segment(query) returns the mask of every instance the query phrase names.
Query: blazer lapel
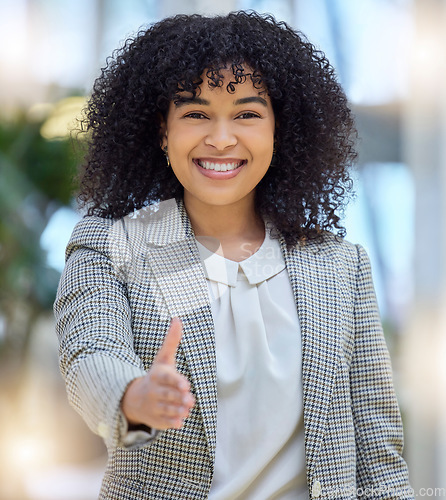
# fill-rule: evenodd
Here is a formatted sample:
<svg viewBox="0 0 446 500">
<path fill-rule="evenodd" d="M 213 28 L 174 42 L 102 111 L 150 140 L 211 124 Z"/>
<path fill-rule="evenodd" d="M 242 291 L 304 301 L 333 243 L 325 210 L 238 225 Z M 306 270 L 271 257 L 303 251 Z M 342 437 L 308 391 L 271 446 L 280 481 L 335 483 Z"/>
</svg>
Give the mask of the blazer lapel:
<svg viewBox="0 0 446 500">
<path fill-rule="evenodd" d="M 339 294 L 339 285 L 335 264 L 317 244 L 298 245 L 288 252 L 285 243 L 282 239 L 281 243 L 292 287 L 294 292 L 301 329 L 302 341 L 302 364 L 303 408 L 305 428 L 305 443 L 308 474 L 312 478 L 312 473 L 322 442 L 325 430 L 329 406 L 338 364 L 341 332 L 341 300 Z"/>
<path fill-rule="evenodd" d="M 192 229 L 183 204 L 174 204 L 162 209 L 165 213 L 159 217 L 160 225 L 151 224 L 147 225 L 148 260 L 166 302 L 171 317 L 179 317 L 183 323 L 183 336 L 180 346 L 190 370 L 191 382 L 195 388 L 197 403 L 201 411 L 211 459 L 214 460 L 216 440 L 217 393 L 214 328 L 206 281 Z"/>
</svg>

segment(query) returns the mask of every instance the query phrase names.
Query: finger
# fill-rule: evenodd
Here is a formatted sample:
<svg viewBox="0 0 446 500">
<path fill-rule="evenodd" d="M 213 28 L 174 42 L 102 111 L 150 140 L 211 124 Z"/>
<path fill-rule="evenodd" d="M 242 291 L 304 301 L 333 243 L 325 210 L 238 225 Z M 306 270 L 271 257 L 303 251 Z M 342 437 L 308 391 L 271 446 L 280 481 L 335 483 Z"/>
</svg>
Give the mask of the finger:
<svg viewBox="0 0 446 500">
<path fill-rule="evenodd" d="M 183 425 L 184 421 L 185 420 L 181 418 L 163 417 L 158 417 L 152 426 L 156 429 L 160 430 L 164 430 L 173 428 L 176 429 L 180 429 Z"/>
<path fill-rule="evenodd" d="M 161 402 L 169 403 L 174 404 L 181 406 L 183 403 L 184 398 L 181 392 L 174 390 L 164 387 L 166 388 L 160 388 L 158 393 L 158 397 Z"/>
<path fill-rule="evenodd" d="M 168 364 L 175 366 L 175 358 L 176 352 L 181 340 L 182 334 L 182 324 L 180 318 L 173 318 L 171 321 L 170 326 L 162 345 L 155 358 L 154 363 L 156 362 Z"/>
<path fill-rule="evenodd" d="M 169 418 L 168 421 L 168 427 L 166 428 L 180 429 L 183 425 L 183 419 L 179 418 Z"/>
<path fill-rule="evenodd" d="M 155 380 L 159 385 L 163 386 L 167 386 L 171 388 L 175 389 L 184 394 L 190 392 L 191 387 L 190 383 L 186 377 L 179 373 L 175 371 L 176 372 L 161 371 L 157 370 L 152 376 L 153 380 Z M 171 369 L 170 366 L 166 367 Z"/>
<path fill-rule="evenodd" d="M 186 407 L 180 406 L 164 403 L 159 403 L 159 407 L 160 417 L 163 418 L 184 419 L 188 415 L 189 411 Z"/>
<path fill-rule="evenodd" d="M 182 408 L 187 411 L 191 410 L 195 404 L 195 397 L 190 393 L 183 394 L 173 391 L 167 389 L 159 390 L 158 397 L 158 404 L 163 405 L 163 404 L 177 407 L 178 408 Z"/>
<path fill-rule="evenodd" d="M 182 380 L 179 373 L 175 371 L 175 368 L 170 366 L 163 366 L 161 367 L 166 370 L 160 371 L 159 369 L 155 371 L 151 375 L 152 380 L 156 383 L 161 386 L 167 386 L 175 389 L 180 390 L 180 387 Z M 160 368 L 157 365 L 156 368 Z"/>
</svg>

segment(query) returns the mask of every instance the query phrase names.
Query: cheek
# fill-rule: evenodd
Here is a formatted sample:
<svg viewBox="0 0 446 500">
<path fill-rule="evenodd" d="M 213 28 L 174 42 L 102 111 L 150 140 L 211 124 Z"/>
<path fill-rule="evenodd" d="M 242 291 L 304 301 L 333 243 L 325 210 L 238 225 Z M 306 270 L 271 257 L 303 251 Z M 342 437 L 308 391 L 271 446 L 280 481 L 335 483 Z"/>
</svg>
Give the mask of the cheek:
<svg viewBox="0 0 446 500">
<path fill-rule="evenodd" d="M 274 145 L 274 135 L 270 133 L 268 129 L 267 133 L 262 134 L 256 137 L 256 139 L 252 141 L 252 146 L 254 154 L 257 152 L 260 159 L 264 159 L 265 161 L 269 161 L 273 155 Z"/>
<path fill-rule="evenodd" d="M 178 160 L 181 157 L 186 158 L 196 145 L 199 141 L 198 135 L 189 129 L 186 128 L 182 130 L 175 130 L 168 134 L 168 140 L 167 140 L 169 151 L 172 156 L 178 156 Z"/>
<path fill-rule="evenodd" d="M 274 143 L 274 127 L 272 127 L 268 124 L 264 124 L 264 126 L 259 130 L 254 131 L 254 133 L 251 137 L 252 142 L 255 142 L 257 147 L 261 147 L 262 150 L 267 150 L 273 147 Z"/>
</svg>

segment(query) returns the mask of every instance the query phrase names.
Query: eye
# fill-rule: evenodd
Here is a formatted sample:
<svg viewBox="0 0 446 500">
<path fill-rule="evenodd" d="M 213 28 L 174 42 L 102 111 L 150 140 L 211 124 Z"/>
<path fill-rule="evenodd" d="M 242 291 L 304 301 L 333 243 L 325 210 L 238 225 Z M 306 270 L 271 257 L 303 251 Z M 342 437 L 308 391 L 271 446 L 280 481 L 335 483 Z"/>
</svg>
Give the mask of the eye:
<svg viewBox="0 0 446 500">
<path fill-rule="evenodd" d="M 260 116 L 256 113 L 248 111 L 249 112 L 244 112 L 237 116 L 237 118 L 246 119 L 256 118 L 260 118 Z"/>
<path fill-rule="evenodd" d="M 200 119 L 204 119 L 208 118 L 202 113 L 198 112 L 191 112 L 184 115 L 185 118 Z"/>
</svg>

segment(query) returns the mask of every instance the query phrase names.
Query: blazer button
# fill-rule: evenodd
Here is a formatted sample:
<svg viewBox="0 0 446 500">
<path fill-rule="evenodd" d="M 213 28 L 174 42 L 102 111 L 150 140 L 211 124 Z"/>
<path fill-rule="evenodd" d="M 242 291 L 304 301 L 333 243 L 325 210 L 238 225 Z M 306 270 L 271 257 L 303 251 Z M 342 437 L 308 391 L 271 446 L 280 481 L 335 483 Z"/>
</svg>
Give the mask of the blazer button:
<svg viewBox="0 0 446 500">
<path fill-rule="evenodd" d="M 314 482 L 312 486 L 312 498 L 319 498 L 321 494 L 322 490 L 321 484 L 319 480 L 314 481 Z"/>
</svg>

